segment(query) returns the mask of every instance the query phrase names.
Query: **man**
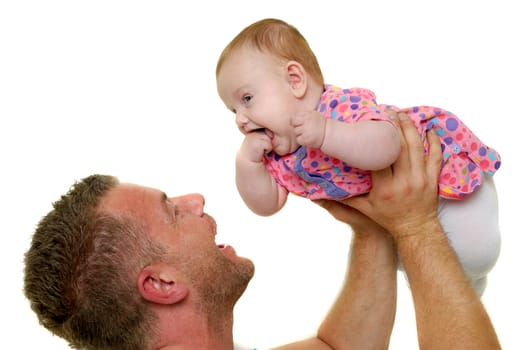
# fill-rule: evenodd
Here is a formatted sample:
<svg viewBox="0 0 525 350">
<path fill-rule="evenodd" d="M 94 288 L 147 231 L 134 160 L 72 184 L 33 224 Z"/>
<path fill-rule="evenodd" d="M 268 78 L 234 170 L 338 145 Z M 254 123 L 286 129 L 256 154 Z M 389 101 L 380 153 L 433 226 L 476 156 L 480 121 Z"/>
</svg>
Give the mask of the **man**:
<svg viewBox="0 0 525 350">
<path fill-rule="evenodd" d="M 55 204 L 53 209 L 38 225 L 25 259 L 25 293 L 42 324 L 52 332 L 66 339 L 73 347 L 89 349 L 232 349 L 233 308 L 255 272 L 252 262 L 237 255 L 231 246 L 215 244 L 215 221 L 203 211 L 204 198 L 197 194 L 169 198 L 159 190 L 118 182 L 115 177 L 94 175 L 79 182 Z M 422 145 L 412 124 L 402 119 L 401 127 L 405 142 L 402 155 L 394 167 L 374 174 L 374 188 L 370 194 L 346 202 L 360 211 L 336 202 L 319 202 L 337 218 L 350 224 L 354 231 L 348 274 L 341 293 L 320 327 L 316 337 L 280 347 L 281 350 L 307 349 L 387 349 L 395 314 L 396 286 L 396 245 L 405 266 L 414 296 L 421 348 L 456 348 L 495 349 L 499 347 L 496 335 L 482 305 L 466 280 L 437 220 L 437 180 L 441 154 L 436 136 L 429 135 L 432 151 L 426 163 L 423 156 Z"/>
<path fill-rule="evenodd" d="M 475 291 L 468 281 L 453 250 L 450 246 L 437 215 L 437 179 L 441 166 L 440 148 L 435 134 L 431 131 L 427 136 L 431 146 L 427 161 L 422 150 L 421 140 L 407 115 L 399 114 L 402 137 L 402 153 L 393 166 L 373 173 L 374 188 L 367 196 L 351 198 L 344 203 L 356 209 L 351 210 L 340 202 L 326 201 L 320 203 L 338 219 L 350 223 L 355 232 L 358 229 L 365 232 L 376 227 L 375 231 L 380 231 L 382 226 L 392 237 L 405 269 L 413 296 L 420 349 L 501 349 L 497 336 L 488 315 Z"/>
</svg>

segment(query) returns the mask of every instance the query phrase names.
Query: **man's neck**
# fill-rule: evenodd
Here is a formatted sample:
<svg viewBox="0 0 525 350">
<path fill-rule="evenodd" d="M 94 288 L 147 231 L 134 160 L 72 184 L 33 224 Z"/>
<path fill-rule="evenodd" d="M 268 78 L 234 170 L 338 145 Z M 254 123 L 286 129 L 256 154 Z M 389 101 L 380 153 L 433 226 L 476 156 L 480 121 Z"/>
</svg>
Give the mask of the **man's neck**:
<svg viewBox="0 0 525 350">
<path fill-rule="evenodd" d="M 159 344 L 153 349 L 160 350 L 206 350 L 210 349 L 223 350 L 233 350 L 233 311 L 219 318 L 216 317 L 212 319 L 201 314 L 175 315 L 163 320 L 159 318 L 159 328 L 158 332 Z"/>
</svg>

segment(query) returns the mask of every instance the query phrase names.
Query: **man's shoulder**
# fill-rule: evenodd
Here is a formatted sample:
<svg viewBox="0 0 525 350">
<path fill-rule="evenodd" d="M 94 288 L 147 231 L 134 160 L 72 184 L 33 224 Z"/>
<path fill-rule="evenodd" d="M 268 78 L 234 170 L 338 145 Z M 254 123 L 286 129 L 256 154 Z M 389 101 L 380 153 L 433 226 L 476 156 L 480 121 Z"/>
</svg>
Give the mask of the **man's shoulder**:
<svg viewBox="0 0 525 350">
<path fill-rule="evenodd" d="M 260 349 L 253 347 L 246 346 L 239 344 L 235 343 L 234 346 L 234 350 L 263 350 L 261 349 Z"/>
</svg>

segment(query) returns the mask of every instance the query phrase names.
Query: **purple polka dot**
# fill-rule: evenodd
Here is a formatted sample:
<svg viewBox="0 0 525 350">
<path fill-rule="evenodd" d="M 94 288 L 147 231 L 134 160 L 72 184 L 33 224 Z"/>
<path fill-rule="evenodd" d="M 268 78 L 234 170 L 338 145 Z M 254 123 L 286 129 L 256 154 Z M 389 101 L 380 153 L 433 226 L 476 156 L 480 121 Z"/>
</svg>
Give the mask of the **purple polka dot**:
<svg viewBox="0 0 525 350">
<path fill-rule="evenodd" d="M 448 118 L 446 121 L 446 128 L 450 131 L 455 131 L 458 127 L 458 121 L 454 118 Z"/>
<path fill-rule="evenodd" d="M 329 179 L 331 178 L 331 173 L 329 172 L 325 172 L 323 175 L 324 178 Z"/>
<path fill-rule="evenodd" d="M 357 104 L 353 104 L 349 107 L 353 110 L 355 110 L 359 108 L 359 105 Z"/>
<path fill-rule="evenodd" d="M 453 142 L 453 138 L 451 137 L 445 137 L 443 141 L 448 145 L 449 145 Z"/>
<path fill-rule="evenodd" d="M 417 113 L 419 111 L 419 107 L 417 106 L 412 108 L 412 112 Z"/>
<path fill-rule="evenodd" d="M 313 161 L 311 164 L 311 167 L 316 168 L 317 168 L 319 163 L 317 161 Z"/>
<path fill-rule="evenodd" d="M 478 151 L 479 155 L 484 156 L 486 155 L 487 151 L 485 147 L 480 147 Z"/>
<path fill-rule="evenodd" d="M 349 97 L 350 101 L 356 103 L 362 100 L 361 99 L 361 98 L 362 97 L 353 95 Z"/>
<path fill-rule="evenodd" d="M 336 100 L 332 100 L 329 105 L 331 107 L 329 108 L 334 108 L 338 105 L 338 101 Z"/>
<path fill-rule="evenodd" d="M 496 170 L 500 168 L 501 162 L 502 161 L 497 161 L 496 163 L 495 161 L 494 167 Z"/>
</svg>

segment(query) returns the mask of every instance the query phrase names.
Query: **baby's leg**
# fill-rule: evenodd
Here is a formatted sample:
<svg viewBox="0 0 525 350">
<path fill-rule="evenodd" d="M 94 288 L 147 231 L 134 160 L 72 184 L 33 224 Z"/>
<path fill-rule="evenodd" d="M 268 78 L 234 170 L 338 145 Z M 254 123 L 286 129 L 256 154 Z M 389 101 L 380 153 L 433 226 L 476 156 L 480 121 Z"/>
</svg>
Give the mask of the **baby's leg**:
<svg viewBox="0 0 525 350">
<path fill-rule="evenodd" d="M 485 176 L 483 184 L 472 194 L 463 200 L 449 200 L 440 198 L 438 215 L 448 239 L 473 287 L 480 297 L 486 288 L 488 274 L 495 264 L 498 258 L 500 250 L 500 233 L 498 219 L 498 203 L 497 194 L 492 177 Z M 407 278 L 400 259 L 399 268 Z"/>
<path fill-rule="evenodd" d="M 454 200 L 440 199 L 439 206 L 439 218 L 451 245 L 458 257 L 466 274 L 477 293 L 481 296 L 485 289 L 487 281 L 487 275 L 494 266 L 500 253 L 500 233 L 498 219 L 498 202 L 496 189 L 492 177 L 485 175 L 483 184 L 473 193 L 463 200 Z"/>
</svg>

